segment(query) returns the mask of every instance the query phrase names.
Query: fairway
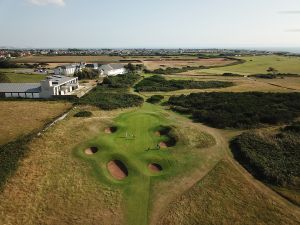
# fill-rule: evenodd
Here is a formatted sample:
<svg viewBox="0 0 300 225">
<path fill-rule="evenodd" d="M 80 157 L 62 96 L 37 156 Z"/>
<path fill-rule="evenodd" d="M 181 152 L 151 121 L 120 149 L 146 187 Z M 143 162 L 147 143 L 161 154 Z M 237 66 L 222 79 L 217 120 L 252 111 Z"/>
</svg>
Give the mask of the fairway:
<svg viewBox="0 0 300 225">
<path fill-rule="evenodd" d="M 237 73 L 243 75 L 257 74 L 261 73 L 266 74 L 267 72 L 266 70 L 270 67 L 277 69 L 279 73 L 287 73 L 300 74 L 300 69 L 299 65 L 300 61 L 300 57 L 288 57 L 271 55 L 269 56 L 261 56 L 241 57 L 238 58 L 247 61 L 242 64 L 231 66 L 216 68 L 206 69 L 194 71 L 190 71 L 189 74 L 221 74 L 229 72 L 232 73 Z"/>
</svg>

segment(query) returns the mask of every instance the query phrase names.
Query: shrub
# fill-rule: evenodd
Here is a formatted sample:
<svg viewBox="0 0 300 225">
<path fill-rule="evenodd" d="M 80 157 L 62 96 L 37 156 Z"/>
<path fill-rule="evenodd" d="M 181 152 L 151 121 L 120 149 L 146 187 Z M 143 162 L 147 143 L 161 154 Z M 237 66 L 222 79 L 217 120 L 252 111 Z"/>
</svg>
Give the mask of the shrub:
<svg viewBox="0 0 300 225">
<path fill-rule="evenodd" d="M 154 95 L 147 99 L 147 102 L 150 103 L 154 104 L 159 103 L 163 98 L 164 100 L 164 96 L 160 95 Z"/>
<path fill-rule="evenodd" d="M 172 91 L 186 89 L 202 89 L 215 88 L 219 88 L 228 87 L 234 85 L 232 82 L 212 81 L 208 81 L 204 82 L 204 81 L 182 80 L 167 80 L 163 77 L 159 75 L 156 75 L 149 77 L 142 80 L 142 81 L 135 85 L 136 92 L 137 91 L 146 91 L 150 92 L 161 91 Z"/>
<path fill-rule="evenodd" d="M 76 72 L 74 75 L 76 78 L 77 76 L 79 80 L 90 79 L 97 79 L 99 75 L 99 74 L 98 70 L 90 69 L 84 69 L 84 70 Z"/>
<path fill-rule="evenodd" d="M 288 186 L 300 186 L 300 166 L 299 162 L 300 158 L 300 135 L 296 132 L 288 132 L 284 130 L 275 134 L 273 134 L 264 132 L 264 136 L 254 131 L 246 132 L 234 139 L 231 143 L 231 147 L 235 156 L 235 158 L 257 177 L 269 183 L 277 185 Z"/>
<path fill-rule="evenodd" d="M 144 101 L 143 98 L 137 95 L 131 94 L 126 93 L 125 91 L 121 89 L 116 89 L 113 93 L 113 91 L 107 88 L 99 86 L 96 87 L 96 88 L 80 99 L 79 99 L 78 103 L 81 104 L 86 104 L 93 105 L 105 110 L 111 110 L 121 108 L 125 108 L 138 106 L 142 105 Z"/>
<path fill-rule="evenodd" d="M 103 81 L 102 85 L 112 88 L 128 88 L 135 84 L 140 78 L 140 77 L 138 74 L 134 73 L 129 73 L 127 74 L 126 74 L 114 76 L 105 77 Z"/>
<path fill-rule="evenodd" d="M 92 113 L 88 111 L 81 111 L 77 113 L 73 116 L 76 117 L 91 117 L 92 115 Z"/>
<path fill-rule="evenodd" d="M 168 103 L 173 110 L 189 113 L 197 121 L 206 123 L 214 127 L 221 128 L 231 127 L 234 128 L 249 128 L 258 126 L 262 124 L 274 124 L 291 122 L 296 117 L 300 116 L 300 93 L 271 93 L 249 92 L 247 93 L 193 93 L 189 95 L 174 96 L 170 97 Z"/>
</svg>

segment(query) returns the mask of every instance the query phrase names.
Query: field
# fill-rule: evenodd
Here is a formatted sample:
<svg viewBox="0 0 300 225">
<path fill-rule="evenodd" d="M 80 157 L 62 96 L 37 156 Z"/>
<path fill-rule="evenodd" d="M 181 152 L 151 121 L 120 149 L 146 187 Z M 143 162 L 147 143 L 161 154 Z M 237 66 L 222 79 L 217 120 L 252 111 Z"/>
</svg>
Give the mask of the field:
<svg viewBox="0 0 300 225">
<path fill-rule="evenodd" d="M 45 102 L 16 101 L 0 101 L 0 116 L 1 120 L 0 125 L 0 145 L 1 145 L 10 141 L 21 135 L 24 135 L 42 127 L 47 123 L 51 121 L 71 107 L 71 104 L 67 103 Z"/>
<path fill-rule="evenodd" d="M 30 145 L 30 154 L 22 163 L 16 175 L 10 180 L 4 192 L 0 195 L 1 203 L 0 224 L 22 224 L 26 221 L 33 224 L 45 222 L 52 224 L 59 221 L 63 224 L 67 221 L 79 224 L 95 224 L 101 222 L 108 224 L 129 224 L 147 224 L 150 216 L 152 201 L 152 183 L 183 177 L 194 167 L 200 166 L 203 172 L 207 171 L 225 154 L 217 148 L 206 149 L 215 143 L 213 138 L 185 119 L 181 119 L 174 114 L 167 114 L 155 106 L 147 104 L 143 107 L 120 115 L 120 111 L 104 112 L 92 108 L 93 118 L 79 119 L 71 116 L 50 130 L 40 138 L 33 141 Z M 169 141 L 165 137 L 155 134 L 158 125 L 173 125 L 175 117 L 177 121 L 174 131 L 180 137 L 176 146 L 154 150 L 158 142 Z M 109 161 L 116 159 L 122 160 L 128 167 L 128 177 L 123 181 L 118 181 L 109 174 L 106 165 Z M 160 173 L 150 172 L 147 166 L 151 162 L 160 163 L 163 169 Z M 99 147 L 99 152 L 90 156 L 85 154 L 85 148 L 95 146 Z M 112 126 L 116 126 L 121 129 L 111 134 L 107 133 L 106 129 Z M 56 190 L 49 196 L 49 189 Z M 131 134 L 135 134 L 135 139 L 131 140 Z M 159 191 L 166 192 L 168 187 Z M 188 132 L 194 135 L 183 135 Z M 122 208 L 126 208 L 126 212 L 122 212 Z M 15 206 L 17 210 L 11 211 Z M 94 213 L 89 213 L 92 208 Z M 127 132 L 128 138 L 124 138 Z"/>
<path fill-rule="evenodd" d="M 299 120 L 297 95 L 290 92 L 300 92 L 300 77 L 288 77 L 272 79 L 265 79 L 249 77 L 233 77 L 221 76 L 225 72 L 236 72 L 242 75 L 257 73 L 266 73 L 266 69 L 271 66 L 283 73 L 300 73 L 300 59 L 293 57 L 269 56 L 241 57 L 246 63 L 233 66 L 227 66 L 206 70 L 189 71 L 182 74 L 163 74 L 166 83 L 173 83 L 176 87 L 187 83 L 199 83 L 192 81 L 232 82 L 235 86 L 220 86 L 209 89 L 187 89 L 171 91 L 135 92 L 133 86 L 146 77 L 148 78 L 156 74 L 145 74 L 141 72 L 140 76 L 124 76 L 107 79 L 85 97 L 81 98 L 65 119 L 61 120 L 40 136 L 32 139 L 27 145 L 29 150 L 19 163 L 14 175 L 9 178 L 0 194 L 0 224 L 7 225 L 39 224 L 114 225 L 196 225 L 200 224 L 223 225 L 231 224 L 244 225 L 260 224 L 265 225 L 295 225 L 300 223 L 299 190 L 277 185 L 272 185 L 252 175 L 252 171 L 241 165 L 230 145 L 231 141 L 243 133 L 249 131 L 251 121 L 242 126 L 238 123 L 228 124 L 226 117 L 230 111 L 233 116 L 228 118 L 235 122 L 247 116 L 257 120 L 254 125 L 258 132 L 280 130 L 285 124 L 293 119 Z M 58 102 L 2 101 L 0 105 L 0 132 L 3 136 L 3 143 L 42 127 L 46 123 L 69 108 L 70 104 Z M 192 62 L 199 63 L 194 56 L 144 57 L 112 57 L 108 56 L 72 57 L 54 57 L 37 56 L 16 59 L 17 62 L 45 62 L 54 64 L 87 61 L 116 62 L 120 60 L 138 59 L 155 68 L 191 66 Z M 192 99 L 190 105 L 202 106 L 197 112 L 202 113 L 207 110 L 207 116 L 221 111 L 223 116 L 216 116 L 213 124 L 210 120 L 205 125 L 193 119 L 192 115 L 183 114 L 173 111 L 167 103 L 171 96 L 198 92 L 218 98 L 209 97 Z M 231 92 L 236 93 L 253 91 L 270 92 L 272 94 L 257 94 L 264 96 L 255 100 L 250 96 L 245 104 L 241 101 L 226 99 L 222 92 Z M 261 119 L 273 114 L 269 111 L 275 107 L 276 116 L 281 115 L 279 124 L 260 123 Z M 159 100 L 164 97 L 161 103 L 152 104 L 141 101 L 160 93 Z M 289 93 L 289 98 L 270 99 L 273 93 Z M 298 141 L 290 141 L 296 145 L 293 151 L 299 146 Z M 283 137 L 274 136 L 279 143 Z M 89 117 L 77 117 L 78 113 Z M 227 121 L 223 126 L 220 120 Z"/>
<path fill-rule="evenodd" d="M 291 77 L 287 77 L 283 79 L 277 78 L 279 79 L 254 79 L 242 77 L 235 77 L 213 76 L 203 76 L 181 75 L 168 75 L 163 77 L 165 77 L 168 79 L 189 80 L 202 81 L 214 81 L 233 82 L 234 86 L 223 88 L 199 89 L 189 89 L 181 90 L 166 92 L 141 92 L 145 97 L 149 97 L 155 94 L 163 95 L 169 97 L 173 95 L 177 95 L 193 93 L 210 92 L 247 92 L 251 91 L 268 92 L 277 92 L 281 93 L 294 92 L 300 92 L 300 78 Z"/>
<path fill-rule="evenodd" d="M 13 60 L 13 62 L 20 63 L 43 63 L 41 62 L 48 63 L 70 63 L 89 62 L 118 62 L 118 61 L 123 59 L 122 57 L 106 56 L 29 56 L 27 57 L 17 58 Z"/>
<path fill-rule="evenodd" d="M 263 56 L 241 57 L 238 58 L 242 59 L 247 61 L 242 64 L 220 68 L 216 68 L 206 69 L 194 71 L 189 72 L 189 74 L 197 75 L 198 74 L 221 74 L 229 72 L 231 73 L 235 73 L 243 75 L 257 74 L 262 73 L 267 73 L 266 70 L 270 67 L 277 69 L 281 73 L 287 73 L 300 74 L 300 66 L 299 68 L 300 58 L 298 57 L 292 57 L 276 56 L 270 55 L 272 56 Z"/>
<path fill-rule="evenodd" d="M 193 59 L 183 59 L 185 58 L 179 59 L 167 59 L 147 60 L 143 60 L 143 62 L 147 69 L 152 70 L 162 68 L 164 69 L 168 67 L 175 68 L 180 68 L 188 66 L 194 67 L 205 66 L 220 66 L 227 65 L 234 62 L 234 60 L 230 60 L 223 58 L 202 59 L 197 59 L 196 57 Z"/>
<path fill-rule="evenodd" d="M 46 75 L 42 74 L 35 74 L 19 72 L 24 70 L 20 69 L 0 69 L 0 73 L 1 73 L 7 76 L 11 83 L 38 83 L 45 78 Z"/>
</svg>

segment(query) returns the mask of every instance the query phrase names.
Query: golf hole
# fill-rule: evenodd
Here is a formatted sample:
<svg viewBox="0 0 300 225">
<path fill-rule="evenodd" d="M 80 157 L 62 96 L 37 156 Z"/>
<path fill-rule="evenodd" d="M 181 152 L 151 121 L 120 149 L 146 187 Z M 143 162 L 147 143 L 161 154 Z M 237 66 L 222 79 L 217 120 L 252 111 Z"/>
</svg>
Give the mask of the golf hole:
<svg viewBox="0 0 300 225">
<path fill-rule="evenodd" d="M 112 160 L 107 164 L 107 168 L 111 175 L 117 180 L 121 180 L 125 179 L 128 175 L 128 170 L 124 163 L 122 161 L 118 160 Z"/>
</svg>

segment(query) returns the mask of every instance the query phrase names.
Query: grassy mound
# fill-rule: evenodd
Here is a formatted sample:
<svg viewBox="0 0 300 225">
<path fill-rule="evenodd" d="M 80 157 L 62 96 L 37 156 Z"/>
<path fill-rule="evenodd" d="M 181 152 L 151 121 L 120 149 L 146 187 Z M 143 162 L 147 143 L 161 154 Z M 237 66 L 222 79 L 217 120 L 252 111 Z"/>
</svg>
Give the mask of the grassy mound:
<svg viewBox="0 0 300 225">
<path fill-rule="evenodd" d="M 222 88 L 229 87 L 235 85 L 231 82 L 215 81 L 208 81 L 204 82 L 204 81 L 182 80 L 167 80 L 163 77 L 159 75 L 156 75 L 149 77 L 142 80 L 142 81 L 135 85 L 135 89 L 139 92 L 144 91 L 148 92 L 163 91 L 173 91 L 185 89 L 201 89 L 218 88 Z"/>
<path fill-rule="evenodd" d="M 252 131 L 244 133 L 232 141 L 232 147 L 235 157 L 239 161 L 251 172 L 257 177 L 268 183 L 283 186 L 293 186 L 295 187 L 300 185 L 300 163 L 299 165 L 300 157 L 300 133 L 294 132 L 290 127 L 279 132 L 271 133 L 263 132 L 265 133 Z"/>
<path fill-rule="evenodd" d="M 189 95 L 173 96 L 169 99 L 168 103 L 173 110 L 184 113 L 192 114 L 193 119 L 200 122 L 203 122 L 214 127 L 221 128 L 231 127 L 236 128 L 249 128 L 258 126 L 262 124 L 274 124 L 290 122 L 296 117 L 300 116 L 300 93 L 271 93 L 249 92 L 247 93 L 194 93 Z"/>
</svg>

